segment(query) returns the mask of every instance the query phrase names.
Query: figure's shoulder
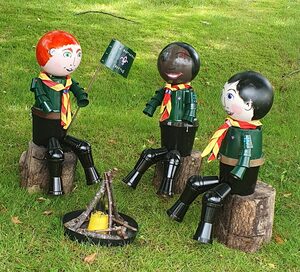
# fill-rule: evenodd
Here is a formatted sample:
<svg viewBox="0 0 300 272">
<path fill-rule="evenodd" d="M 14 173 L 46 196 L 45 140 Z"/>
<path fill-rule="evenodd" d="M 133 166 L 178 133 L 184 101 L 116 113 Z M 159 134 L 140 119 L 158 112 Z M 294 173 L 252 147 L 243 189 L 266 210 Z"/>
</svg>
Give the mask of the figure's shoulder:
<svg viewBox="0 0 300 272">
<path fill-rule="evenodd" d="M 165 89 L 166 88 L 162 87 L 158 89 L 154 92 L 157 94 L 164 94 L 165 90 Z"/>
<path fill-rule="evenodd" d="M 71 85 L 76 86 L 80 85 L 79 84 L 79 82 L 73 78 L 71 77 L 70 76 L 71 84 Z"/>
<path fill-rule="evenodd" d="M 188 86 L 184 89 L 188 92 L 194 92 L 194 91 L 193 87 L 189 85 L 190 86 Z"/>
<path fill-rule="evenodd" d="M 69 77 L 69 79 L 70 79 L 72 83 L 78 84 L 78 83 L 73 77 Z"/>
<path fill-rule="evenodd" d="M 37 78 L 33 78 L 31 83 L 30 90 L 33 91 L 39 88 L 41 88 L 42 84 L 42 82 L 40 78 L 36 77 Z"/>
</svg>

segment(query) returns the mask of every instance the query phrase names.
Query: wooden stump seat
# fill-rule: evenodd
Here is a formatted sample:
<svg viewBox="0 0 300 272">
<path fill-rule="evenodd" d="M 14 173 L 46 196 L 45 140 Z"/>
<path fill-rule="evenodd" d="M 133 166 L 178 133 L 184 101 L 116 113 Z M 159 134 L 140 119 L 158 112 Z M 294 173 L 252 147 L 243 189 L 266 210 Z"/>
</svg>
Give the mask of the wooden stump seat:
<svg viewBox="0 0 300 272">
<path fill-rule="evenodd" d="M 274 215 L 275 197 L 276 192 L 274 188 L 262 182 L 258 182 L 254 193 L 247 196 L 231 195 L 226 198 L 225 202 L 216 219 L 214 233 L 215 238 L 220 242 L 231 248 L 238 249 L 245 252 L 255 252 L 264 244 L 268 243 L 271 239 Z"/>
<path fill-rule="evenodd" d="M 29 144 L 28 150 L 23 152 L 20 158 L 19 163 L 21 182 L 20 181 L 21 186 L 27 189 L 29 193 L 42 192 L 47 193 L 49 186 L 49 174 L 47 165 L 46 154 L 47 150 L 45 147 L 39 146 L 30 141 Z M 77 161 L 77 156 L 72 152 L 64 152 L 64 158 L 63 167 L 61 179 L 62 179 L 63 189 L 65 194 L 69 193 L 73 190 L 74 186 L 74 180 L 75 172 Z"/>
</svg>

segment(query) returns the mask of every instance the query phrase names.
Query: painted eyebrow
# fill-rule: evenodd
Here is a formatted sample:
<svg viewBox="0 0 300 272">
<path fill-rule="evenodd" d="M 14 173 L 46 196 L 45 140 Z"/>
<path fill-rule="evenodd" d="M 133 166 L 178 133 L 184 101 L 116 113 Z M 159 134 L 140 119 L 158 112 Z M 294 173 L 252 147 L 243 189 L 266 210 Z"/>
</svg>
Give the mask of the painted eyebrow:
<svg viewBox="0 0 300 272">
<path fill-rule="evenodd" d="M 227 90 L 230 91 L 231 91 L 231 90 L 235 92 L 233 93 L 237 93 L 236 90 L 232 89 Z"/>
<path fill-rule="evenodd" d="M 81 49 L 77 49 L 76 52 L 77 54 L 80 50 L 81 52 Z"/>
<path fill-rule="evenodd" d="M 181 54 L 183 54 L 189 57 L 191 57 L 189 54 L 183 51 L 180 51 L 176 53 L 176 55 Z"/>
<path fill-rule="evenodd" d="M 70 50 L 69 51 L 73 52 L 73 49 L 71 48 L 67 48 L 62 51 Z"/>
</svg>

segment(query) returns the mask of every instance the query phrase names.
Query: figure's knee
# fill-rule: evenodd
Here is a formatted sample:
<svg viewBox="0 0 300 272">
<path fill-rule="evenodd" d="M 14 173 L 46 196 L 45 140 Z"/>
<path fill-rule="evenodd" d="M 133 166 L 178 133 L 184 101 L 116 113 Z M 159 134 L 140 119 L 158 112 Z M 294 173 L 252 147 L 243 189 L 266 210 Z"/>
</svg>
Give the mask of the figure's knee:
<svg viewBox="0 0 300 272">
<path fill-rule="evenodd" d="M 222 183 L 217 186 L 211 189 L 204 193 L 202 201 L 204 205 L 210 206 L 221 207 L 223 204 L 225 199 L 229 193 L 230 193 L 231 189 L 229 185 L 225 183 Z"/>
<path fill-rule="evenodd" d="M 84 153 L 89 152 L 87 153 L 91 152 L 91 146 L 89 142 L 85 141 L 83 141 L 81 140 L 79 145 L 78 146 L 78 151 Z"/>
<path fill-rule="evenodd" d="M 146 149 L 142 151 L 141 156 L 142 158 L 148 161 L 151 161 L 155 156 L 154 149 L 149 149 L 151 148 L 147 149 Z"/>
<path fill-rule="evenodd" d="M 157 161 L 163 158 L 167 153 L 168 152 L 166 148 L 159 148 L 157 149 L 149 148 L 142 151 L 141 156 L 144 160 L 151 161 Z"/>
<path fill-rule="evenodd" d="M 51 149 L 53 150 L 48 150 L 47 155 L 47 159 L 50 160 L 55 161 L 53 160 L 58 161 L 63 161 L 64 159 L 64 154 L 62 150 L 63 149 Z"/>
<path fill-rule="evenodd" d="M 78 139 L 69 135 L 67 135 L 64 139 L 64 143 L 68 145 L 75 153 L 90 153 L 91 151 L 91 146 L 88 142 L 84 140 Z"/>
<path fill-rule="evenodd" d="M 180 159 L 181 157 L 179 151 L 175 150 L 170 150 L 172 151 L 169 151 L 167 155 L 167 159 L 181 160 Z"/>
<path fill-rule="evenodd" d="M 189 177 L 187 181 L 187 185 L 185 185 L 194 189 L 198 188 L 202 181 L 202 176 L 198 175 L 194 175 L 190 177 Z"/>
<path fill-rule="evenodd" d="M 56 138 L 52 137 L 51 139 L 50 137 L 48 144 L 48 148 L 46 156 L 48 161 L 51 160 L 51 161 L 55 161 L 60 162 L 64 160 L 64 153 L 59 142 Z"/>
</svg>

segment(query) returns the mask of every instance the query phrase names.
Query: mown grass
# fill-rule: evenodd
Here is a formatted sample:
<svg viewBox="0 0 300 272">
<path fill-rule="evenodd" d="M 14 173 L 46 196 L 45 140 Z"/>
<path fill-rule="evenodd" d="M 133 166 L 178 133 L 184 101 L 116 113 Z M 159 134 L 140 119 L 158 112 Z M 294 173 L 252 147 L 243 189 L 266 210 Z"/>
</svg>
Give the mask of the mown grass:
<svg viewBox="0 0 300 272">
<path fill-rule="evenodd" d="M 300 127 L 299 122 L 299 97 L 300 93 L 299 74 L 287 75 L 299 68 L 299 33 L 300 1 L 269 0 L 259 1 L 242 0 L 226 1 L 160 1 L 124 0 L 107 1 L 85 0 L 64 2 L 56 0 L 50 1 L 8 1 L 0 1 L 0 83 L 1 126 L 0 239 L 1 271 L 213 271 L 300 271 L 300 241 L 299 237 L 300 197 L 299 181 L 300 177 L 299 152 Z M 211 246 L 200 246 L 191 239 L 198 223 L 200 199 L 192 205 L 183 223 L 179 224 L 168 219 L 164 212 L 173 204 L 174 200 L 160 200 L 151 184 L 153 169 L 148 171 L 136 191 L 132 191 L 121 182 L 121 178 L 131 169 L 140 153 L 146 147 L 159 147 L 158 116 L 150 119 L 142 114 L 143 105 L 163 83 L 156 69 L 156 58 L 161 49 L 171 41 L 184 41 L 193 45 L 201 55 L 201 70 L 193 85 L 197 92 L 199 103 L 198 115 L 200 122 L 195 148 L 201 150 L 207 142 L 212 132 L 222 121 L 225 116 L 219 102 L 220 91 L 225 81 L 236 72 L 250 69 L 263 73 L 275 87 L 275 99 L 273 109 L 264 120 L 264 149 L 267 162 L 261 169 L 260 178 L 275 187 L 277 192 L 273 240 L 256 253 L 248 254 L 227 248 L 216 242 Z M 92 144 L 96 164 L 101 172 L 115 167 L 119 169 L 114 184 L 119 210 L 134 217 L 141 228 L 134 244 L 121 248 L 106 248 L 75 243 L 64 237 L 60 218 L 64 213 L 83 208 L 95 193 L 96 188 L 85 186 L 83 171 L 79 166 L 76 175 L 77 188 L 72 194 L 57 198 L 46 196 L 47 200 L 43 202 L 36 201 L 41 195 L 30 195 L 19 186 L 18 160 L 31 138 L 30 108 L 33 102 L 33 94 L 29 91 L 30 79 L 38 74 L 39 69 L 35 59 L 35 45 L 41 35 L 52 29 L 62 29 L 73 33 L 80 42 L 84 52 L 82 64 L 73 75 L 83 86 L 87 86 L 100 58 L 111 38 L 116 38 L 136 51 L 137 57 L 127 80 L 103 68 L 90 93 L 90 104 L 88 108 L 82 109 L 70 133 L 76 137 L 86 139 Z M 203 174 L 216 174 L 218 170 L 216 162 L 203 166 Z M 75 14 L 85 11 L 103 11 L 135 21 L 133 22 L 100 13 Z M 97 256 L 92 265 L 83 262 L 83 257 L 96 252 Z M 15 215 L 23 224 L 12 224 L 11 219 Z M 46 210 L 52 210 L 53 214 L 46 216 L 42 214 Z"/>
</svg>

